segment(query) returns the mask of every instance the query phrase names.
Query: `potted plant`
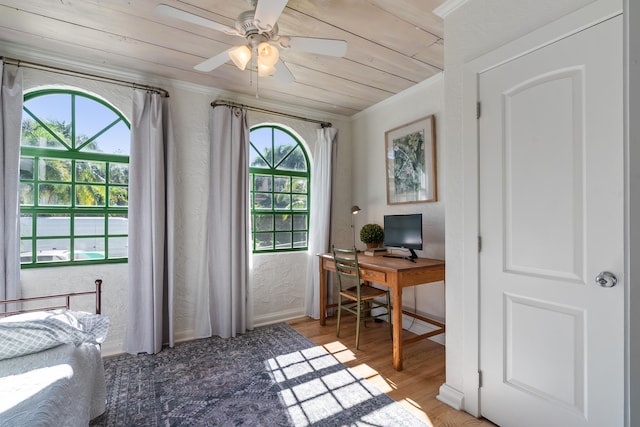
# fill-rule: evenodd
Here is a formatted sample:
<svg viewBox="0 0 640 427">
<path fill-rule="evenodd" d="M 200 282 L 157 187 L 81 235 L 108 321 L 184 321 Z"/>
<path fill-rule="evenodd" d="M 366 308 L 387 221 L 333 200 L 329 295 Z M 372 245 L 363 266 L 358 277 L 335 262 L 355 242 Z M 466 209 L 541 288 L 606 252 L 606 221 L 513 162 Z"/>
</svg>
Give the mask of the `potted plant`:
<svg viewBox="0 0 640 427">
<path fill-rule="evenodd" d="M 384 237 L 384 233 L 383 229 L 380 225 L 376 224 L 365 224 L 360 231 L 360 240 L 367 245 L 367 248 L 372 248 L 379 247 L 383 241 Z"/>
</svg>

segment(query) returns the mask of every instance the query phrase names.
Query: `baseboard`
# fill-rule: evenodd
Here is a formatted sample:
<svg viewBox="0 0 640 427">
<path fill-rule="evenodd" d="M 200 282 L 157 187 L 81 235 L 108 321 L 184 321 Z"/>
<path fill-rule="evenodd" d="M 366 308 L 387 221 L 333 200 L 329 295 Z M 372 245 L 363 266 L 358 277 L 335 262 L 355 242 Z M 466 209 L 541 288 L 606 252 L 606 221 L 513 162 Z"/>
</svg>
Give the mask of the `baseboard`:
<svg viewBox="0 0 640 427">
<path fill-rule="evenodd" d="M 259 316 L 254 318 L 253 327 L 258 327 L 299 318 L 304 316 L 304 311 L 301 309 L 293 309 L 295 310 L 282 311 L 277 313 L 273 313 L 265 316 Z M 178 343 L 192 340 L 197 338 L 194 330 L 185 330 L 187 331 L 176 332 L 174 336 L 174 341 Z"/>
<path fill-rule="evenodd" d="M 254 318 L 254 327 L 258 327 L 304 317 L 304 311 L 301 309 L 295 309 L 271 314 L 264 316 Z M 111 357 L 126 353 L 124 350 L 124 342 L 119 343 L 106 341 L 108 342 L 101 345 L 101 352 L 103 357 Z M 174 342 L 177 343 L 185 342 L 197 339 L 195 331 L 190 329 L 191 330 L 177 331 L 174 335 Z"/>
<path fill-rule="evenodd" d="M 304 317 L 304 311 L 301 307 L 300 309 L 296 309 L 278 312 L 263 316 L 258 316 L 254 317 L 254 327 L 258 327 L 276 323 L 283 322 L 297 318 Z"/>
<path fill-rule="evenodd" d="M 179 331 L 174 333 L 174 343 L 180 343 L 190 341 L 196 339 L 195 336 L 196 335 L 194 330 L 188 330 L 184 331 Z"/>
<path fill-rule="evenodd" d="M 254 327 L 258 327 L 300 318 L 305 316 L 303 309 L 296 309 L 292 310 L 284 311 L 263 316 L 254 317 Z M 410 325 L 410 328 L 404 328 L 416 334 L 424 334 L 436 329 L 435 326 L 429 324 L 413 318 L 409 316 L 403 315 L 403 325 Z M 102 346 L 102 356 L 109 357 L 125 353 L 123 349 L 118 343 L 106 342 Z M 195 331 L 191 330 L 177 331 L 174 336 L 175 343 L 189 341 L 195 339 Z M 445 333 L 429 338 L 429 339 L 442 345 L 445 345 Z"/>
<path fill-rule="evenodd" d="M 436 397 L 438 400 L 452 407 L 457 410 L 462 410 L 463 407 L 464 395 L 463 393 L 450 386 L 445 383 L 439 388 L 439 393 Z"/>
<path fill-rule="evenodd" d="M 107 343 L 103 343 L 100 347 L 102 357 L 111 357 L 116 356 L 122 354 L 124 354 L 124 350 L 118 345 L 116 343 L 112 343 L 106 342 Z"/>
</svg>

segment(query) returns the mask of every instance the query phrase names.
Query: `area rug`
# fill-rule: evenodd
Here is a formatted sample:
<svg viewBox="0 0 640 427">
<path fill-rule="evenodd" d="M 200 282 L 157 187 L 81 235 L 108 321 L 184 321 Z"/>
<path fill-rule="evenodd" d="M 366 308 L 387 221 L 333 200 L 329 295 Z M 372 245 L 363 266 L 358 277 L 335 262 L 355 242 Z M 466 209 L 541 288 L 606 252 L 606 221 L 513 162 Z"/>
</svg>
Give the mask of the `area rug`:
<svg viewBox="0 0 640 427">
<path fill-rule="evenodd" d="M 339 362 L 321 346 L 317 346 L 285 323 L 257 328 L 230 340 L 216 337 L 186 342 L 164 350 L 156 355 L 124 355 L 104 360 L 107 385 L 107 408 L 105 413 L 91 422 L 92 426 L 352 426 L 429 426 L 392 399 Z"/>
</svg>

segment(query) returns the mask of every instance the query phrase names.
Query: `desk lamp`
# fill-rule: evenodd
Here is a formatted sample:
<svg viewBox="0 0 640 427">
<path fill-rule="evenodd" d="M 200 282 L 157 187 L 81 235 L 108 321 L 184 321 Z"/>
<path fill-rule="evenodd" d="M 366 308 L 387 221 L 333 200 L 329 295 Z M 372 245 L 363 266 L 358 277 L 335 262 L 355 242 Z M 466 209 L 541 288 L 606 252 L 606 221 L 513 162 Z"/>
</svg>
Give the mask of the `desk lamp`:
<svg viewBox="0 0 640 427">
<path fill-rule="evenodd" d="M 351 219 L 351 225 L 353 237 L 353 246 L 354 250 L 356 248 L 355 237 L 355 230 L 353 220 L 353 216 L 357 214 L 361 211 L 361 207 L 360 209 L 359 206 L 355 205 L 353 205 L 351 209 L 352 216 Z"/>
</svg>

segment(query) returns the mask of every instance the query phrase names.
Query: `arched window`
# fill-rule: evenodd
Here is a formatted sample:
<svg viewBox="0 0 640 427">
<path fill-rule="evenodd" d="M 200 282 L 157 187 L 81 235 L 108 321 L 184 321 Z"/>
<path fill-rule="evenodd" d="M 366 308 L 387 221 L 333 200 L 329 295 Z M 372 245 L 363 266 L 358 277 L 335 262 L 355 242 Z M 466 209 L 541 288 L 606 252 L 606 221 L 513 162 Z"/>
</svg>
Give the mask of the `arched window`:
<svg viewBox="0 0 640 427">
<path fill-rule="evenodd" d="M 20 208 L 21 264 L 23 268 L 40 266 L 127 262 L 128 232 L 128 195 L 130 124 L 118 110 L 102 99 L 80 91 L 63 89 L 46 89 L 25 94 L 23 108 L 20 165 Z"/>
<path fill-rule="evenodd" d="M 308 246 L 310 169 L 308 157 L 301 142 L 290 132 L 282 127 L 270 125 L 262 125 L 253 128 L 250 133 L 251 148 L 250 153 L 250 182 L 253 252 L 300 251 L 306 250 Z"/>
</svg>

